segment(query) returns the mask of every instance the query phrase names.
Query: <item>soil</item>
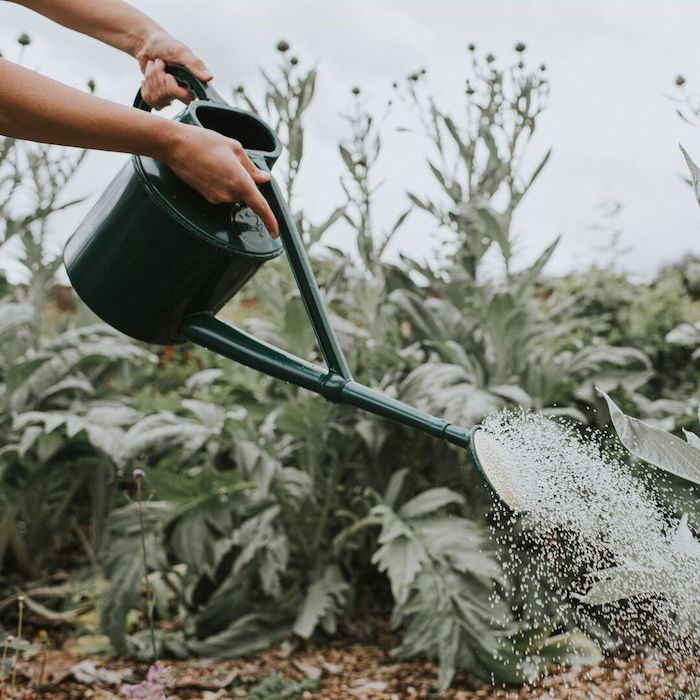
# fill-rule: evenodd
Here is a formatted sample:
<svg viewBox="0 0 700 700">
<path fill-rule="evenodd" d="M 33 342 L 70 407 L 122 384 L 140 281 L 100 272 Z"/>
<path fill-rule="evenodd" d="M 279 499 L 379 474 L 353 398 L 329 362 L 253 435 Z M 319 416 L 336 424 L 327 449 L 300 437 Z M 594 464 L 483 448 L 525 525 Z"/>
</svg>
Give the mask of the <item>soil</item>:
<svg viewBox="0 0 700 700">
<path fill-rule="evenodd" d="M 205 660 L 165 661 L 174 677 L 166 692 L 167 698 L 189 700 L 222 700 L 248 697 L 250 688 L 274 672 L 289 680 L 304 681 L 316 687 L 296 697 L 324 700 L 397 700 L 443 697 L 447 700 L 549 698 L 677 698 L 696 697 L 692 684 L 697 670 L 695 659 L 682 665 L 660 656 L 648 655 L 642 658 L 609 657 L 598 667 L 573 669 L 552 669 L 549 675 L 531 686 L 503 688 L 490 686 L 469 675 L 458 674 L 449 690 L 441 695 L 436 691 L 437 665 L 421 660 L 400 661 L 391 654 L 397 639 L 388 631 L 376 629 L 360 641 L 356 639 L 334 641 L 326 645 L 294 646 L 288 642 L 250 658 L 223 662 Z M 62 649 L 47 650 L 42 660 L 41 654 L 19 663 L 14 696 L 10 691 L 10 679 L 6 679 L 0 698 L 94 699 L 124 698 L 122 684 L 138 683 L 145 678 L 148 664 L 75 655 L 69 639 Z M 277 700 L 273 695 L 265 695 L 265 700 Z M 39 687 L 39 674 L 44 677 Z"/>
</svg>

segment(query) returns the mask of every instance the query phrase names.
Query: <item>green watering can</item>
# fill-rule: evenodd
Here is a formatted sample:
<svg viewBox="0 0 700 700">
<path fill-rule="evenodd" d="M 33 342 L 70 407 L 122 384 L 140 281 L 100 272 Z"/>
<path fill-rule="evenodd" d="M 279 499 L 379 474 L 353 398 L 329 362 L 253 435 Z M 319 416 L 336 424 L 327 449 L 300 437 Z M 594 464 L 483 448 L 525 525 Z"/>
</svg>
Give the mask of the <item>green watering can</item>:
<svg viewBox="0 0 700 700">
<path fill-rule="evenodd" d="M 66 244 L 63 258 L 73 288 L 88 307 L 107 323 L 129 336 L 148 343 L 171 345 L 190 341 L 258 371 L 315 392 L 330 401 L 349 404 L 419 430 L 471 451 L 485 482 L 496 492 L 476 448 L 488 436 L 477 427 L 468 430 L 416 409 L 354 381 L 333 329 L 307 256 L 282 193 L 274 178 L 259 187 L 280 225 L 280 238 L 274 239 L 250 208 L 237 204 L 212 204 L 174 175 L 168 167 L 153 158 L 135 155 L 127 162 Z M 327 367 L 316 366 L 256 338 L 217 319 L 215 315 L 255 273 L 262 264 L 278 256 L 285 251 Z M 281 143 L 270 127 L 253 113 L 230 106 L 211 86 L 201 81 L 180 65 L 168 65 L 166 70 L 197 97 L 175 118 L 181 122 L 212 129 L 239 141 L 258 168 L 269 172 L 281 153 Z M 139 91 L 133 106 L 149 110 Z"/>
</svg>

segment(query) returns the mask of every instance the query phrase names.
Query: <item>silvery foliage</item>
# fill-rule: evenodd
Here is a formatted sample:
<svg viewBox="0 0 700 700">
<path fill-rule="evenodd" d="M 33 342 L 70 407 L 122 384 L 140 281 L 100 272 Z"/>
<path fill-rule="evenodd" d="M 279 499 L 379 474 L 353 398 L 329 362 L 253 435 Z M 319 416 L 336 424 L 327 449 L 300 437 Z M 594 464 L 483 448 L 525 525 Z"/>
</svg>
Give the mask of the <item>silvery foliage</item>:
<svg viewBox="0 0 700 700">
<path fill-rule="evenodd" d="M 683 514 L 674 530 L 669 534 L 666 549 L 656 562 L 637 566 L 632 565 L 616 566 L 594 573 L 595 583 L 580 600 L 591 605 L 603 605 L 629 598 L 667 595 L 673 588 L 672 582 L 677 571 L 691 570 L 691 565 L 700 560 L 700 544 L 688 525 L 688 514 Z M 621 443 L 634 458 L 693 484 L 700 485 L 700 436 L 684 429 L 685 441 L 654 425 L 625 414 L 604 390 L 599 390 L 608 406 L 613 426 Z M 666 338 L 669 343 L 700 346 L 700 332 L 697 325 L 685 324 L 671 331 Z M 696 198 L 700 204 L 700 171 L 685 150 L 680 147 L 690 171 L 692 184 Z M 699 347 L 694 351 L 693 358 L 698 357 Z M 699 588 L 695 597 L 700 596 Z"/>
<path fill-rule="evenodd" d="M 694 570 L 700 560 L 700 544 L 688 525 L 688 515 L 684 514 L 669 533 L 664 548 L 653 557 L 645 557 L 643 562 L 630 562 L 595 572 L 592 577 L 596 581 L 581 598 L 582 602 L 595 606 L 610 604 L 624 599 L 641 597 L 677 595 L 680 583 L 687 594 L 688 576 L 678 574 Z M 700 437 L 694 433 L 684 430 L 686 441 L 638 419 L 626 416 L 608 395 L 601 391 L 608 405 L 613 425 L 620 441 L 630 454 L 639 460 L 694 484 L 700 484 Z M 700 596 L 699 588 L 694 598 Z"/>
</svg>

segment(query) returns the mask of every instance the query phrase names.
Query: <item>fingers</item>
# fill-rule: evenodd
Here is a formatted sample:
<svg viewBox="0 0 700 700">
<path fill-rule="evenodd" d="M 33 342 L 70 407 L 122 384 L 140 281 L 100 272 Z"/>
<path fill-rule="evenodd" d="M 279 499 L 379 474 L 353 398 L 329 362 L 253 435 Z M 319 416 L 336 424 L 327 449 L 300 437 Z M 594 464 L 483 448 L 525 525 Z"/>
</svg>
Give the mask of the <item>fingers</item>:
<svg viewBox="0 0 700 700">
<path fill-rule="evenodd" d="M 173 99 L 171 98 L 177 99 L 186 104 L 192 101 L 194 97 L 192 93 L 189 89 L 178 84 L 176 80 L 172 75 L 165 73 L 165 81 L 164 85 L 166 92 L 164 96 Z"/>
<path fill-rule="evenodd" d="M 251 182 L 251 186 L 246 188 L 242 193 L 242 200 L 258 215 L 273 238 L 279 237 L 279 228 L 278 223 L 267 201 L 256 187 Z"/>
<path fill-rule="evenodd" d="M 176 62 L 180 63 L 188 68 L 196 77 L 205 82 L 209 82 L 214 76 L 201 59 L 197 58 L 190 50 L 185 50 Z"/>
<path fill-rule="evenodd" d="M 256 187 L 253 186 L 246 189 L 243 194 L 243 200 L 262 220 L 266 228 L 273 237 L 277 238 L 279 234 L 278 223 L 267 201 Z M 251 177 L 254 183 L 261 184 L 270 181 L 270 174 L 258 168 L 251 160 L 246 152 L 238 141 L 234 141 L 233 149 L 240 162 Z"/>
<path fill-rule="evenodd" d="M 148 61 L 144 73 L 145 77 L 141 90 L 143 99 L 155 109 L 160 109 L 170 104 L 175 97 L 185 103 L 189 103 L 192 99 L 192 95 L 188 89 L 180 86 L 172 75 L 168 74 L 165 70 L 165 62 L 160 58 L 153 61 Z"/>
<path fill-rule="evenodd" d="M 235 154 L 247 172 L 257 184 L 268 182 L 270 178 L 270 174 L 262 170 L 256 166 L 238 141 L 234 141 L 233 149 Z"/>
</svg>

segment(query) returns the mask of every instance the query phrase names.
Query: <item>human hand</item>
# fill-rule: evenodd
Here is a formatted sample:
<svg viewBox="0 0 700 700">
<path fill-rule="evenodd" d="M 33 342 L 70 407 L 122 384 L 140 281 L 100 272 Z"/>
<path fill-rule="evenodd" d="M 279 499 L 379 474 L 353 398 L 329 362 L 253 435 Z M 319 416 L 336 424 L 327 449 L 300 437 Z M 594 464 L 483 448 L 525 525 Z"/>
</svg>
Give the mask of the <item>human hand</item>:
<svg viewBox="0 0 700 700">
<path fill-rule="evenodd" d="M 271 175 L 256 167 L 239 142 L 208 129 L 174 122 L 166 122 L 175 129 L 175 138 L 171 140 L 166 151 L 159 159 L 166 163 L 181 179 L 195 189 L 211 203 L 217 204 L 233 202 L 244 202 L 260 217 L 269 233 L 276 239 L 279 234 L 279 227 L 271 208 L 256 185 L 268 182 Z"/>
<path fill-rule="evenodd" d="M 156 110 L 169 105 L 174 98 L 188 104 L 192 99 L 192 94 L 188 89 L 179 85 L 173 76 L 167 73 L 165 69 L 166 63 L 176 63 L 185 66 L 199 79 L 208 82 L 214 77 L 204 63 L 190 49 L 163 30 L 159 29 L 150 33 L 134 54 L 145 77 L 141 87 L 141 93 L 144 100 Z"/>
</svg>

